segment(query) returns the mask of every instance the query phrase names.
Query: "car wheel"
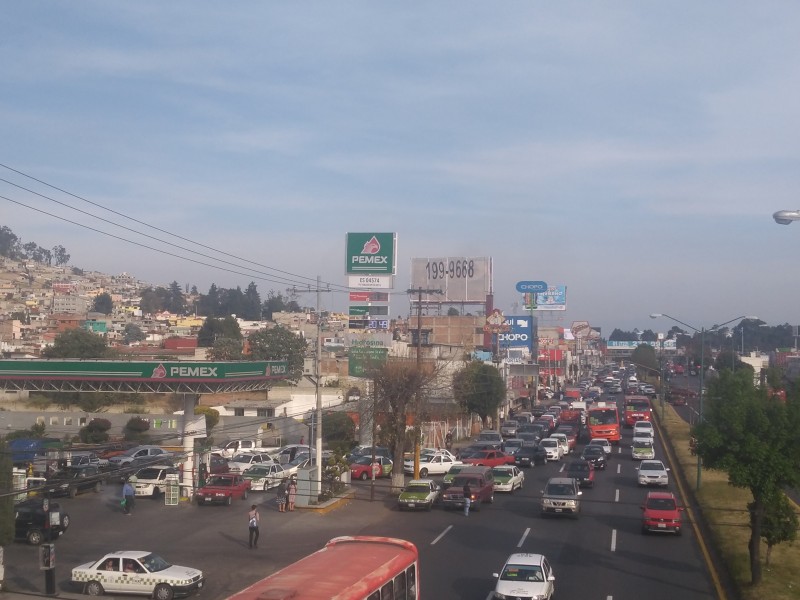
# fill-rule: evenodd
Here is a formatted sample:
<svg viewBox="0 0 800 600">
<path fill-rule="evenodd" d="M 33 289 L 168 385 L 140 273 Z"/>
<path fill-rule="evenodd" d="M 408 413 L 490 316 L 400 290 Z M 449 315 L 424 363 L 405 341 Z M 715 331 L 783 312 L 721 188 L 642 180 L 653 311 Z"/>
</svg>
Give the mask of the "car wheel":
<svg viewBox="0 0 800 600">
<path fill-rule="evenodd" d="M 32 530 L 28 532 L 27 539 L 30 545 L 37 545 L 41 544 L 43 540 L 43 536 L 41 531 L 37 530 Z"/>
<path fill-rule="evenodd" d="M 269 482 L 267 481 L 265 481 L 263 485 L 263 491 L 266 492 L 268 491 L 269 487 Z"/>
<path fill-rule="evenodd" d="M 366 472 L 362 472 L 360 476 L 359 477 L 362 481 L 366 481 L 368 479 L 368 475 Z"/>
<path fill-rule="evenodd" d="M 102 585 L 96 581 L 91 581 L 86 584 L 85 590 L 85 594 L 92 596 L 100 596 L 104 594 L 104 590 Z"/>
<path fill-rule="evenodd" d="M 682 529 L 680 528 L 676 528 L 675 532 L 677 536 L 681 536 L 682 534 Z"/>
<path fill-rule="evenodd" d="M 492 504 L 493 502 L 494 504 L 494 493 L 493 493 L 489 496 L 488 503 Z"/>
<path fill-rule="evenodd" d="M 76 486 L 74 486 L 69 488 L 69 497 L 71 498 L 75 498 L 77 495 L 78 491 Z"/>
<path fill-rule="evenodd" d="M 228 495 L 226 498 L 225 504 L 229 507 L 232 503 L 232 495 Z"/>
<path fill-rule="evenodd" d="M 100 492 L 100 488 L 101 484 L 98 480 L 93 487 L 93 491 L 94 493 L 98 493 Z"/>
<path fill-rule="evenodd" d="M 69 515 L 65 514 L 61 517 L 61 522 L 63 530 L 65 530 L 69 527 L 70 519 Z"/>
<path fill-rule="evenodd" d="M 157 500 L 158 499 L 160 495 L 160 491 L 159 488 L 155 487 L 154 486 L 153 491 L 151 497 L 153 500 Z"/>
<path fill-rule="evenodd" d="M 421 468 L 419 474 L 420 472 L 420 477 L 423 478 L 427 477 L 428 473 L 428 469 L 426 468 Z"/>
<path fill-rule="evenodd" d="M 246 488 L 243 492 L 242 496 L 242 500 L 246 500 L 248 497 L 248 491 Z"/>
<path fill-rule="evenodd" d="M 172 600 L 174 594 L 172 589 L 169 585 L 165 584 L 160 584 L 155 587 L 153 594 L 153 598 L 157 600 Z"/>
</svg>

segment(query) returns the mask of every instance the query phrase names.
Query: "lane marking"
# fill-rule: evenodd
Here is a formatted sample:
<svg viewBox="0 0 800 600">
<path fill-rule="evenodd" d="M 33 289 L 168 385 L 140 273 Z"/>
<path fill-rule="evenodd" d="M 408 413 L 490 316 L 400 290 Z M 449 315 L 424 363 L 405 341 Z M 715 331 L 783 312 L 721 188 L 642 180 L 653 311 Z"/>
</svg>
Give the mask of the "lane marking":
<svg viewBox="0 0 800 600">
<path fill-rule="evenodd" d="M 616 489 L 615 494 L 615 502 L 619 502 L 619 489 Z"/>
<path fill-rule="evenodd" d="M 560 468 L 559 467 L 559 472 L 562 473 L 563 473 L 564 470 L 566 466 L 565 464 L 562 464 Z"/>
<path fill-rule="evenodd" d="M 617 474 L 620 474 L 621 472 L 621 464 L 618 464 L 617 467 Z"/>
<path fill-rule="evenodd" d="M 431 545 L 434 545 L 444 537 L 453 527 L 453 525 L 449 525 L 444 531 L 431 542 Z"/>
<path fill-rule="evenodd" d="M 610 550 L 613 552 L 617 551 L 616 550 L 616 545 L 617 531 L 615 528 L 613 531 L 612 529 L 611 545 Z"/>
<path fill-rule="evenodd" d="M 522 537 L 517 545 L 517 548 L 521 548 L 530 532 L 530 528 L 526 528 L 525 532 L 523 533 Z"/>
</svg>

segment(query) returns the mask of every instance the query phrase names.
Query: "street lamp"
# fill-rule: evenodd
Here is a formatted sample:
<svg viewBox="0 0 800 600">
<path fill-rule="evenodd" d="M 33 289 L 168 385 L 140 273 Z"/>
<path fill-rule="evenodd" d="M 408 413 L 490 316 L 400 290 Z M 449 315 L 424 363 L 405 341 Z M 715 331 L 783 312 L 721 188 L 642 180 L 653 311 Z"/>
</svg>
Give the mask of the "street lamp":
<svg viewBox="0 0 800 600">
<path fill-rule="evenodd" d="M 703 418 L 704 394 L 704 344 L 706 328 L 702 327 L 699 329 L 672 316 L 665 313 L 653 313 L 649 316 L 654 319 L 661 317 L 667 318 L 687 327 L 696 333 L 700 333 L 701 339 L 701 346 L 700 350 L 701 358 L 701 363 L 699 379 L 700 386 L 699 395 L 699 399 L 698 422 L 701 422 Z M 701 486 L 702 474 L 702 460 L 698 454 L 697 459 L 696 489 L 698 492 Z M 740 316 L 717 325 L 711 328 L 712 331 L 730 323 L 744 319 L 758 319 L 758 317 L 752 316 Z M 800 211 L 798 211 L 798 219 L 800 219 Z"/>
<path fill-rule="evenodd" d="M 773 213 L 773 218 L 777 224 L 788 225 L 793 221 L 800 220 L 800 210 L 781 210 Z"/>
</svg>

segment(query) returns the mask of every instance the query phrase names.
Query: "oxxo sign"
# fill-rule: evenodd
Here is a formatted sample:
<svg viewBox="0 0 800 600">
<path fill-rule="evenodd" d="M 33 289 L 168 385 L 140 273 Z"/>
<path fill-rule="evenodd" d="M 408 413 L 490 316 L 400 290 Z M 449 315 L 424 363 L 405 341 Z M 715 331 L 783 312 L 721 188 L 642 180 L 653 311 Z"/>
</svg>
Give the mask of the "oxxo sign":
<svg viewBox="0 0 800 600">
<path fill-rule="evenodd" d="M 516 285 L 516 290 L 519 292 L 524 294 L 529 293 L 533 294 L 546 292 L 548 289 L 548 284 L 543 281 L 519 281 Z"/>
</svg>

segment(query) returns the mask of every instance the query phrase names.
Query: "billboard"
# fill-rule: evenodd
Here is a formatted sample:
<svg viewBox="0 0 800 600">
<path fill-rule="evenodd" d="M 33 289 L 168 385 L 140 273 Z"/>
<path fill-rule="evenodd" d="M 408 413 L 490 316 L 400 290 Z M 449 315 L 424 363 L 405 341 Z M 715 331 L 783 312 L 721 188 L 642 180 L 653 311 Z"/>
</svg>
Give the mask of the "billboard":
<svg viewBox="0 0 800 600">
<path fill-rule="evenodd" d="M 524 294 L 524 304 L 526 308 L 533 309 L 540 311 L 566 311 L 566 285 L 550 285 L 546 292 L 531 294 L 528 293 Z M 532 300 L 534 300 L 533 306 L 530 305 Z"/>
<path fill-rule="evenodd" d="M 396 233 L 346 233 L 346 275 L 394 275 L 396 268 Z"/>
<path fill-rule="evenodd" d="M 635 350 L 640 345 L 649 345 L 658 351 L 662 348 L 662 341 L 607 341 L 607 348 L 610 350 Z M 669 351 L 677 351 L 676 339 L 665 339 L 663 342 L 663 349 Z"/>
<path fill-rule="evenodd" d="M 487 295 L 492 288 L 492 259 L 488 257 L 461 257 L 411 258 L 411 289 L 434 289 L 441 290 L 442 294 L 422 294 L 422 303 L 485 303 Z M 413 303 L 420 298 L 413 294 L 410 298 Z"/>
<path fill-rule="evenodd" d="M 532 351 L 534 335 L 536 329 L 534 324 L 532 330 L 533 319 L 528 315 L 526 316 L 506 316 L 506 323 L 510 323 L 510 329 L 506 332 L 498 334 L 498 341 L 500 348 L 518 348 L 522 347 Z"/>
</svg>

